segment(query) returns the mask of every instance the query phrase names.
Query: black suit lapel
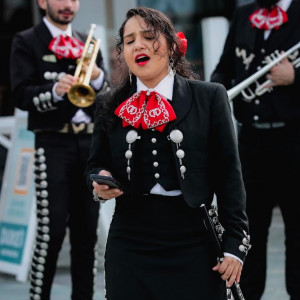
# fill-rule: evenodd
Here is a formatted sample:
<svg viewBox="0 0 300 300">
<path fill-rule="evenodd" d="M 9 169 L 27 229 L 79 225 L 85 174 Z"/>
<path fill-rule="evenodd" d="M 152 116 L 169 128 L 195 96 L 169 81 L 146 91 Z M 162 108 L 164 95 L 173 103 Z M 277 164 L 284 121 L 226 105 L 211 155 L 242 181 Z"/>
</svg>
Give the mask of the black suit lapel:
<svg viewBox="0 0 300 300">
<path fill-rule="evenodd" d="M 243 11 L 243 13 L 239 18 L 239 24 L 243 24 L 238 26 L 240 26 L 244 28 L 236 31 L 238 36 L 237 40 L 243 41 L 244 47 L 242 48 L 248 49 L 249 53 L 254 53 L 255 49 L 255 43 L 257 39 L 258 32 L 257 28 L 253 27 L 251 22 L 249 19 L 250 15 L 254 12 L 259 8 L 257 4 L 253 3 L 249 8 L 249 9 Z"/>
<path fill-rule="evenodd" d="M 250 19 L 247 23 L 245 30 L 245 32 L 241 30 L 240 32 L 247 37 L 246 40 L 243 36 L 243 40 L 245 41 L 246 47 L 244 48 L 249 49 L 249 53 L 254 53 L 255 51 L 255 46 L 258 34 L 259 34 L 258 29 L 251 26 L 251 24 Z M 245 17 L 248 18 L 249 16 Z"/>
<path fill-rule="evenodd" d="M 42 22 L 35 27 L 35 32 L 36 34 L 44 45 L 48 47 L 48 46 L 50 42 L 53 38 L 49 30 L 45 24 L 46 23 Z"/>
<path fill-rule="evenodd" d="M 130 88 L 128 93 L 128 97 L 125 99 L 122 100 L 124 101 L 130 97 L 135 93 L 136 93 L 137 89 L 137 86 L 136 81 Z M 122 103 L 122 101 L 119 102 Z"/>
<path fill-rule="evenodd" d="M 133 126 L 128 126 L 124 128 L 123 129 L 123 125 L 121 130 L 124 135 L 124 139 L 126 142 L 126 137 L 127 133 L 131 130 L 133 130 L 137 131 L 140 136 L 140 133 L 141 129 L 137 129 L 132 127 Z M 137 88 L 136 83 L 130 87 L 127 97 L 121 101 L 119 102 L 121 103 L 132 96 L 135 92 L 136 94 Z M 132 147 L 131 149 L 134 153 L 135 149 L 136 143 L 137 142 L 133 143 L 132 142 L 131 147 Z"/>
<path fill-rule="evenodd" d="M 171 129 L 177 124 L 185 117 L 189 110 L 191 105 L 191 92 L 187 82 L 185 79 L 178 75 L 175 76 L 173 91 L 173 98 L 171 103 L 173 108 L 176 115 L 176 120 L 170 123 L 170 127 L 169 128 Z"/>
<path fill-rule="evenodd" d="M 281 25 L 280 30 L 273 29 L 269 37 L 266 41 L 266 52 L 273 52 L 275 48 L 276 49 L 281 50 L 287 50 L 291 47 L 293 46 L 288 41 L 289 39 L 292 35 L 292 31 L 297 30 L 299 30 L 299 26 L 300 22 L 299 23 L 300 15 L 300 1 L 298 0 L 294 0 L 291 4 L 287 11 L 288 18 L 288 22 L 284 23 L 286 24 Z"/>
</svg>

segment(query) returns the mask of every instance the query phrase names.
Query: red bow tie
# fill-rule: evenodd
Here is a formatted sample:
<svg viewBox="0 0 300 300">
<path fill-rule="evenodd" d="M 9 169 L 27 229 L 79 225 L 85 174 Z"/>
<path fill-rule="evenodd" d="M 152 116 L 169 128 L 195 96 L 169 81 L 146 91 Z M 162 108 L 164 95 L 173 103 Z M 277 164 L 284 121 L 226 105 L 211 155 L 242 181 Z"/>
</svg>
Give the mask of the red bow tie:
<svg viewBox="0 0 300 300">
<path fill-rule="evenodd" d="M 161 95 L 155 92 L 143 91 L 135 94 L 120 104 L 115 111 L 115 114 L 123 120 L 123 127 L 131 125 L 136 128 L 142 127 L 144 129 L 149 129 L 154 128 L 159 131 L 162 132 L 167 123 L 171 121 L 176 119 L 175 113 L 172 107 L 168 101 Z"/>
<path fill-rule="evenodd" d="M 269 30 L 274 28 L 277 29 L 284 23 L 288 21 L 288 18 L 286 12 L 278 6 L 274 6 L 274 7 L 270 9 L 262 8 L 259 9 L 252 14 L 251 14 L 249 18 L 252 24 L 252 27 L 256 27 L 260 29 Z"/>
<path fill-rule="evenodd" d="M 59 59 L 65 58 L 70 59 L 76 59 L 80 57 L 83 51 L 84 45 L 82 42 L 75 38 L 68 36 L 59 35 L 58 37 L 54 38 L 53 38 L 48 47 L 51 51 L 55 53 L 56 57 Z"/>
</svg>

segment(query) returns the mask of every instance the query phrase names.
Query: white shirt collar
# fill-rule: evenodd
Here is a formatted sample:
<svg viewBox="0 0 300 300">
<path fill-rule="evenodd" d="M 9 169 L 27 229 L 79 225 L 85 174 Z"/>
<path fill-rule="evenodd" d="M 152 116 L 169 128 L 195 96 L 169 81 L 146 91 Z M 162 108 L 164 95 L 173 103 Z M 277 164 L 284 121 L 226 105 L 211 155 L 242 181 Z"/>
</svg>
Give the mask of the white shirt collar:
<svg viewBox="0 0 300 300">
<path fill-rule="evenodd" d="M 138 77 L 137 80 L 137 92 L 139 92 L 143 90 L 145 91 L 149 90 L 151 91 L 155 91 L 165 97 L 166 99 L 171 100 L 172 100 L 173 94 L 174 76 L 167 74 L 158 84 L 158 85 L 151 89 L 150 89 L 145 85 L 143 83 Z"/>
<path fill-rule="evenodd" d="M 72 28 L 70 23 L 65 31 L 64 31 L 57 27 L 53 24 L 45 17 L 43 17 L 43 20 L 45 24 L 49 30 L 52 36 L 52 37 L 56 37 L 60 35 L 61 34 L 65 36 L 69 36 L 72 37 Z"/>
<path fill-rule="evenodd" d="M 293 0 L 280 0 L 277 4 L 279 7 L 286 11 L 287 11 L 292 1 Z"/>
</svg>

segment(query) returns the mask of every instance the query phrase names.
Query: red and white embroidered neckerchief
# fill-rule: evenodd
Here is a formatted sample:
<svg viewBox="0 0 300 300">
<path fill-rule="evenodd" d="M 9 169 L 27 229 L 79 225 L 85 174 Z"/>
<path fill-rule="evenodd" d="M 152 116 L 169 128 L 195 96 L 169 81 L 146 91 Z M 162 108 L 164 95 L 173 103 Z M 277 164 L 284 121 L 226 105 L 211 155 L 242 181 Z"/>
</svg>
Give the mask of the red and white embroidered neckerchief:
<svg viewBox="0 0 300 300">
<path fill-rule="evenodd" d="M 163 96 L 158 93 L 154 91 L 151 92 L 147 91 L 140 91 L 129 98 L 120 104 L 115 111 L 115 114 L 122 119 L 123 123 L 123 127 L 131 125 L 136 128 L 141 128 L 145 130 L 154 128 L 156 130 L 162 132 L 167 124 L 167 123 L 176 119 L 175 113 L 170 103 Z"/>
<path fill-rule="evenodd" d="M 256 11 L 252 14 L 250 15 L 249 19 L 252 23 L 252 27 L 256 27 L 260 29 L 269 30 L 273 29 L 273 28 L 277 29 L 283 24 L 288 21 L 288 17 L 286 12 L 281 8 L 276 5 L 270 9 L 265 8 L 261 8 Z"/>
<path fill-rule="evenodd" d="M 60 35 L 52 39 L 48 47 L 56 56 L 59 59 L 65 58 L 70 59 L 75 59 L 80 58 L 84 48 L 84 44 L 76 38 L 68 36 L 67 36 Z"/>
</svg>

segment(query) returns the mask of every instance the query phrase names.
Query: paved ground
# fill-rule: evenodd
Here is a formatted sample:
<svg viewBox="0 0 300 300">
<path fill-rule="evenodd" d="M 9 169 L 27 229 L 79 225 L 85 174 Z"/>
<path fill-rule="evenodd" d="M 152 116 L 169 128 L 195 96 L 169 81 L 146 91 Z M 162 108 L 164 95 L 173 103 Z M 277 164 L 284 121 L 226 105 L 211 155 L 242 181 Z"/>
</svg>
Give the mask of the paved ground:
<svg viewBox="0 0 300 300">
<path fill-rule="evenodd" d="M 284 280 L 284 247 L 283 226 L 280 212 L 276 209 L 274 213 L 272 225 L 270 232 L 269 246 L 268 251 L 268 279 L 265 294 L 262 300 L 288 300 L 288 297 L 285 291 Z M 66 242 L 61 254 L 59 262 L 59 267 L 55 279 L 52 295 L 52 300 L 66 300 L 70 299 L 70 281 L 68 265 L 68 252 L 69 250 Z M 28 300 L 28 283 L 21 283 L 16 281 L 14 277 L 1 273 L 0 274 L 0 300 Z M 96 290 L 95 300 L 104 300 L 103 291 L 103 273 L 101 270 L 97 276 L 96 285 Z M 101 265 L 103 261 L 102 256 L 103 252 L 101 251 L 99 259 Z"/>
</svg>

